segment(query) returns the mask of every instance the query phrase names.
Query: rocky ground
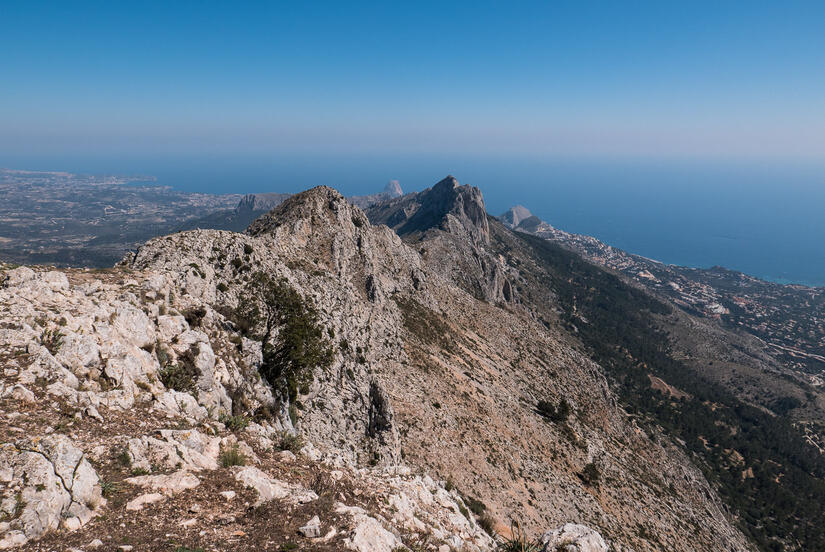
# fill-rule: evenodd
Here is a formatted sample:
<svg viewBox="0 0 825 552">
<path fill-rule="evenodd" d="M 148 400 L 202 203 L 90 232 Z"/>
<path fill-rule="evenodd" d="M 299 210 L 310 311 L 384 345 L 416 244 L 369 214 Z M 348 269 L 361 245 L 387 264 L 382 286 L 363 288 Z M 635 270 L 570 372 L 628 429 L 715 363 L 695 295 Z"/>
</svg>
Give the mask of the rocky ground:
<svg viewBox="0 0 825 552">
<path fill-rule="evenodd" d="M 134 546 L 141 550 L 228 549 L 394 550 L 405 545 L 432 544 L 434 548 L 490 549 L 492 539 L 480 529 L 459 495 L 426 476 L 413 475 L 408 468 L 360 469 L 339 455 L 323 454 L 277 424 L 259 424 L 242 417 L 213 416 L 189 394 L 165 389 L 156 376 L 161 368 L 150 348 L 156 343 L 177 342 L 179 351 L 206 337 L 178 314 L 148 316 L 142 308 L 175 303 L 167 298 L 147 305 L 147 297 L 158 297 L 158 278 L 122 269 L 107 271 L 36 271 L 23 267 L 6 271 L 3 298 L 3 372 L 0 381 L 0 404 L 5 422 L 0 427 L 0 487 L 2 494 L 1 548 L 21 546 L 30 550 L 100 549 Z M 200 388 L 219 389 L 232 368 L 216 360 L 207 341 L 200 341 L 202 368 L 218 371 L 215 381 L 199 381 Z"/>
<path fill-rule="evenodd" d="M 0 428 L 0 546 L 47 550 L 132 547 L 136 550 L 440 550 L 490 550 L 515 521 L 546 550 L 677 550 L 749 550 L 699 469 L 665 437 L 642 430 L 619 408 L 599 366 L 591 361 L 575 338 L 546 320 L 542 324 L 505 289 L 518 272 L 490 255 L 471 202 L 481 199 L 450 183 L 443 195 L 446 223 L 420 243 L 405 243 L 387 226 L 372 226 L 363 212 L 330 188 L 317 188 L 292 197 L 252 225 L 245 234 L 201 229 L 153 239 L 113 270 L 58 270 L 4 267 L 0 292 L 0 410 L 6 421 Z M 251 299 L 248 288 L 258 270 L 283 281 L 314 307 L 332 349 L 332 363 L 318 368 L 292 402 L 277 394 L 260 376 L 262 345 L 242 331 L 232 313 Z M 554 420 L 539 408 L 542 403 L 559 406 L 564 398 L 570 413 Z M 447 265 L 454 252 L 467 268 L 461 275 Z"/>
</svg>

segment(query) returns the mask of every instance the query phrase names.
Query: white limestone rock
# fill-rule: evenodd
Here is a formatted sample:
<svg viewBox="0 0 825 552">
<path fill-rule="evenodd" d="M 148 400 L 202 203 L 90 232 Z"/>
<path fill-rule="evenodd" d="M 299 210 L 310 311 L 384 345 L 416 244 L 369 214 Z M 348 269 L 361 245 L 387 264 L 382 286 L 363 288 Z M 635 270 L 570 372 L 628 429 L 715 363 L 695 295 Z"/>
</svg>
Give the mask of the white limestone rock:
<svg viewBox="0 0 825 552">
<path fill-rule="evenodd" d="M 303 536 L 307 538 L 317 538 L 321 536 L 320 518 L 316 515 L 311 519 L 303 526 L 299 527 L 298 532 Z"/>
<path fill-rule="evenodd" d="M 555 552 L 559 551 L 568 552 L 608 552 L 608 547 L 604 540 L 599 533 L 588 527 L 583 525 L 568 523 L 561 527 L 545 533 L 541 536 L 540 541 L 543 545 L 543 552 Z"/>
<path fill-rule="evenodd" d="M 6 272 L 6 278 L 3 284 L 7 287 L 17 287 L 36 278 L 36 274 L 30 267 L 22 266 Z"/>
<path fill-rule="evenodd" d="M 195 488 L 200 485 L 200 480 L 194 475 L 184 470 L 179 470 L 170 474 L 148 475 L 127 478 L 125 482 L 135 485 L 151 489 L 162 493 L 167 496 L 172 496 L 187 490 Z"/>
<path fill-rule="evenodd" d="M 391 552 L 402 545 L 401 541 L 391 532 L 386 529 L 377 519 L 368 515 L 362 508 L 349 506 L 340 503 L 335 506 L 335 513 L 349 515 L 351 519 L 351 528 L 348 535 L 344 541 L 346 547 L 357 552 Z"/>
<path fill-rule="evenodd" d="M 236 470 L 234 479 L 255 490 L 258 495 L 256 506 L 276 499 L 284 499 L 292 503 L 302 504 L 318 499 L 318 495 L 312 491 L 296 484 L 292 484 L 275 479 L 256 467 L 248 466 Z"/>
<path fill-rule="evenodd" d="M 157 493 L 147 493 L 139 496 L 130 501 L 126 505 L 126 510 L 133 511 L 140 511 L 148 504 L 154 504 L 162 501 L 166 498 L 163 494 Z"/>
<path fill-rule="evenodd" d="M 127 445 L 127 450 L 133 467 L 149 470 L 154 465 L 169 469 L 187 469 L 193 471 L 217 469 L 218 465 L 217 460 L 220 450 L 220 439 L 216 437 L 209 437 L 195 430 L 160 430 L 156 435 L 130 439 Z"/>
<path fill-rule="evenodd" d="M 8 469 L 12 470 L 12 480 L 22 482 L 22 487 L 16 496 L 3 496 L 4 507 L 9 499 L 24 505 L 18 517 L 11 522 L 5 534 L 0 535 L 1 540 L 11 542 L 19 539 L 16 532 L 21 532 L 28 539 L 33 539 L 58 528 L 63 520 L 73 520 L 64 526 L 78 528 L 88 523 L 106 502 L 102 497 L 97 474 L 85 457 L 82 451 L 73 445 L 68 437 L 57 433 L 41 439 L 34 439 L 16 444 L 4 444 L 0 450 L 0 467 L 8 476 Z"/>
</svg>

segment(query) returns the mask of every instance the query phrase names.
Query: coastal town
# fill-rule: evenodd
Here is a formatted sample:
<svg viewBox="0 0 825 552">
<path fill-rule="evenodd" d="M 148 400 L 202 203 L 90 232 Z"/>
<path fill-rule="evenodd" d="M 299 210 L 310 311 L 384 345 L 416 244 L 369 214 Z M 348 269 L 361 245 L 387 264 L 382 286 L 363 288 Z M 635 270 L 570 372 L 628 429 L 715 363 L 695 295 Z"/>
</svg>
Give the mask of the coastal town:
<svg viewBox="0 0 825 552">
<path fill-rule="evenodd" d="M 111 266 L 120 260 L 126 251 L 154 236 L 175 231 L 183 221 L 205 213 L 235 207 L 242 196 L 237 194 L 220 195 L 183 192 L 155 184 L 154 177 L 81 175 L 67 172 L 42 172 L 0 169 L 0 257 L 10 262 L 25 263 L 47 263 L 62 266 Z"/>
<path fill-rule="evenodd" d="M 771 349 L 773 354 L 788 367 L 805 375 L 811 383 L 818 386 L 825 385 L 825 288 L 774 283 L 721 267 L 693 268 L 666 264 L 612 247 L 591 236 L 570 233 L 556 228 L 532 215 L 524 207 L 518 207 L 518 216 L 502 219 L 517 230 L 527 232 L 551 240 L 577 252 L 592 262 L 618 272 L 644 288 L 666 297 L 689 313 L 719 320 L 726 327 L 745 331 L 764 341 Z"/>
</svg>

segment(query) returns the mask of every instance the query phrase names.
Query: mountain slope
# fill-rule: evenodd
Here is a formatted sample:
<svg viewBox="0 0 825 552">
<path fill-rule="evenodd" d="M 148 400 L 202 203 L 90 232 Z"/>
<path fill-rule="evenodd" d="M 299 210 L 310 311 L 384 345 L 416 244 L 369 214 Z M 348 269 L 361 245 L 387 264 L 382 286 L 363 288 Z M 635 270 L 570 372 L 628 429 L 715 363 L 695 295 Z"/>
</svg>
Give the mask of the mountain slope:
<svg viewBox="0 0 825 552">
<path fill-rule="evenodd" d="M 534 533 L 571 520 L 597 526 L 615 543 L 631 543 L 636 549 L 656 549 L 656 539 L 675 550 L 687 549 L 685 519 L 707 528 L 691 538 L 690 550 L 697 542 L 746 549 L 740 535 L 727 524 L 719 505 L 705 498 L 714 494 L 678 449 L 657 445 L 626 422 L 597 366 L 575 350 L 575 344 L 559 329 L 545 329 L 525 310 L 496 307 L 453 284 L 452 271 L 437 270 L 436 253 L 449 245 L 468 262 L 478 254 L 488 255 L 481 230 L 489 221 L 466 215 L 470 201 L 436 202 L 450 211 L 444 217 L 426 200 L 416 211 L 427 214 L 416 220 L 446 220 L 447 231 L 415 223 L 416 247 L 426 249 L 423 255 L 401 242 L 388 228 L 373 227 L 363 214 L 330 189 L 318 188 L 289 200 L 250 226 L 252 252 L 248 264 L 284 275 L 318 305 L 325 325 L 348 346 L 326 376 L 320 373 L 306 397 L 300 397 L 299 426 L 316 444 L 348 449 L 360 461 L 392 462 L 399 458 L 452 480 L 459 490 L 482 501 L 503 526 L 509 517 L 523 520 Z M 187 250 L 202 255 L 213 247 L 200 235 L 174 237 L 187 241 L 173 247 L 149 244 L 139 251 L 133 266 L 187 271 Z M 392 409 L 387 436 L 368 438 L 371 397 L 384 392 Z M 540 400 L 558 405 L 563 397 L 573 405 L 574 414 L 563 424 L 549 423 L 535 411 Z M 212 271 L 232 286 L 233 269 L 202 265 L 209 291 Z M 457 185 L 448 181 L 434 196 L 438 198 L 460 196 Z M 639 503 L 660 512 L 657 521 L 640 512 Z M 583 474 L 593 470 L 605 474 L 598 485 Z M 338 421 L 328 412 L 344 413 Z"/>
<path fill-rule="evenodd" d="M 372 225 L 364 213 L 330 188 L 316 188 L 291 197 L 251 225 L 246 234 L 209 230 L 185 232 L 151 240 L 110 274 L 78 273 L 65 285 L 60 276 L 10 272 L 6 282 L 8 362 L 18 367 L 4 375 L 3 399 L 7 409 L 19 409 L 27 396 L 18 383 L 39 398 L 52 390 L 63 392 L 68 416 L 78 416 L 80 428 L 66 432 L 78 450 L 95 449 L 108 431 L 111 443 L 131 443 L 128 460 L 147 470 L 153 465 L 142 448 L 154 443 L 145 431 L 170 425 L 226 439 L 201 450 L 233 447 L 227 428 L 250 424 L 234 438 L 251 446 L 269 477 L 291 473 L 255 443 L 275 443 L 282 432 L 299 432 L 332 465 L 370 480 L 386 473 L 423 472 L 445 482 L 450 498 L 420 523 L 400 513 L 425 509 L 425 492 L 410 509 L 395 490 L 386 505 L 372 490 L 358 503 L 355 491 L 345 493 L 347 505 L 356 503 L 407 546 L 424 537 L 437 547 L 489 550 L 491 543 L 467 509 L 472 507 L 487 527 L 506 532 L 510 519 L 520 521 L 531 535 L 572 522 L 596 528 L 615 550 L 751 550 L 750 544 L 732 524 L 716 494 L 689 456 L 654 427 L 644 427 L 628 416 L 582 338 L 569 324 L 570 295 L 546 274 L 567 270 L 571 259 L 549 264 L 485 214 L 480 194 L 449 180 L 411 202 L 395 200 L 398 213 L 411 206 L 405 242 L 389 227 Z M 306 366 L 310 377 L 282 387 L 291 364 L 280 365 L 269 356 L 258 325 L 241 315 L 251 303 L 265 308 L 257 283 L 277 281 L 276 312 L 286 320 L 271 333 L 275 349 L 301 358 L 303 344 L 331 350 L 328 360 Z M 592 282 L 617 287 L 623 305 L 642 315 L 657 305 L 607 279 Z M 358 531 L 349 521 L 334 519 L 340 546 L 352 547 Z M 28 340 L 37 340 L 36 359 L 13 353 Z M 122 483 L 105 453 L 100 472 Z M 37 415 L 16 422 L 28 433 L 37 429 Z M 236 466 L 227 472 L 238 482 L 253 477 Z M 508 261 L 501 244 L 518 246 L 519 256 Z M 192 545 L 209 544 L 196 531 L 186 531 Z M 257 531 L 252 510 L 236 517 Z M 173 441 L 177 433 L 154 438 L 189 454 Z M 101 505 L 102 510 L 121 517 L 123 505 Z M 84 537 L 99 522 L 80 520 Z M 164 463 L 151 475 L 172 475 Z M 282 500 L 304 496 L 296 486 Z M 3 443 L 20 441 L 13 432 L 6 432 Z M 280 546 L 290 534 L 278 534 L 272 544 Z M 305 338 L 289 349 L 295 331 Z M 286 483 L 307 487 L 307 480 Z M 211 481 L 212 470 L 198 478 Z"/>
<path fill-rule="evenodd" d="M 499 247 L 510 263 L 519 263 L 520 241 L 529 258 L 545 258 L 545 266 L 535 278 L 542 279 L 548 272 L 554 288 L 566 290 L 558 296 L 565 305 L 563 319 L 575 330 L 610 377 L 623 403 L 643 419 L 665 428 L 673 436 L 683 440 L 730 507 L 740 516 L 740 523 L 761 549 L 805 549 L 823 546 L 825 537 L 817 520 L 823 515 L 822 498 L 825 493 L 824 468 L 818 432 L 823 419 L 821 392 L 788 375 L 763 344 L 750 336 L 732 333 L 706 320 L 698 319 L 667 305 L 667 296 L 656 297 L 644 291 L 638 282 L 623 283 L 624 276 L 613 276 L 594 267 L 549 241 L 524 234 L 503 233 Z M 537 235 L 564 235 L 543 222 Z M 631 256 L 604 245 L 613 260 Z M 640 307 L 648 303 L 653 316 L 638 317 Z M 526 223 L 535 229 L 535 223 L 526 218 L 517 228 L 524 229 Z M 580 237 L 575 243 L 595 243 L 592 238 Z M 624 304 L 621 293 L 636 295 Z M 541 305 L 541 301 L 528 300 L 531 305 Z"/>
</svg>

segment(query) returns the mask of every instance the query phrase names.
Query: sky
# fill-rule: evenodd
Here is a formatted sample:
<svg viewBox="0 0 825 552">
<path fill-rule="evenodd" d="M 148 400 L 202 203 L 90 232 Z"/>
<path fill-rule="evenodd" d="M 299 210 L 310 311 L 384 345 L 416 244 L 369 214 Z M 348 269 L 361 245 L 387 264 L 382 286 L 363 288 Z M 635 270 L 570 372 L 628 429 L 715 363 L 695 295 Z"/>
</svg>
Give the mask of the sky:
<svg viewBox="0 0 825 552">
<path fill-rule="evenodd" d="M 51 2 L 2 0 L 0 4 L 0 147 L 6 158 L 71 155 L 268 153 L 379 154 L 417 153 L 617 158 L 662 158 L 815 161 L 825 159 L 825 2 L 698 1 L 392 2 Z"/>
</svg>

